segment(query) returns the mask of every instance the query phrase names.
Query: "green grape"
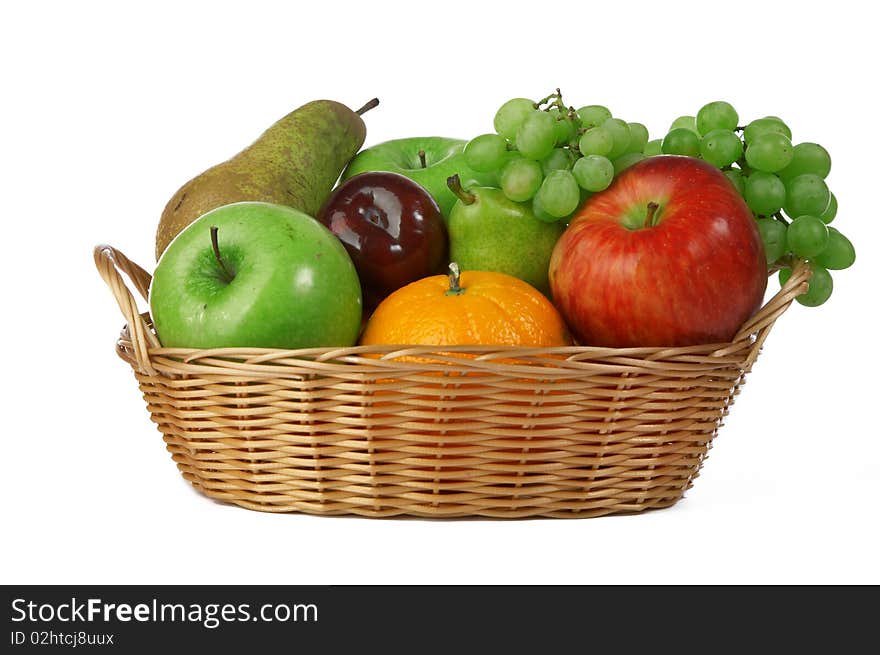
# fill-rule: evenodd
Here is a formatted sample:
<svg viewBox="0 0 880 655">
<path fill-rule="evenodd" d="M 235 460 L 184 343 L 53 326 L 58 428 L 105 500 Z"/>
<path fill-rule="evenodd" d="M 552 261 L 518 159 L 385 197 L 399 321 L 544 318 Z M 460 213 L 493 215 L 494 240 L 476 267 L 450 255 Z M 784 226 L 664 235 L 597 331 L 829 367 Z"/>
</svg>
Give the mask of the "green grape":
<svg viewBox="0 0 880 655">
<path fill-rule="evenodd" d="M 611 159 L 618 157 L 626 152 L 630 139 L 630 131 L 629 124 L 620 119 L 614 118 L 608 118 L 601 126 L 611 134 L 613 141 L 613 145 L 612 149 L 607 156 Z"/>
<path fill-rule="evenodd" d="M 745 187 L 745 177 L 742 170 L 738 169 L 729 169 L 724 171 L 724 175 L 730 180 L 740 195 L 744 195 Z"/>
<path fill-rule="evenodd" d="M 852 266 L 856 258 L 855 249 L 850 240 L 836 229 L 832 228 L 828 228 L 829 236 L 828 242 L 824 250 L 813 258 L 813 262 L 827 269 L 836 270 L 841 270 Z"/>
<path fill-rule="evenodd" d="M 700 154 L 704 160 L 719 168 L 727 167 L 741 157 L 743 152 L 743 146 L 739 136 L 734 131 L 718 129 L 709 132 L 700 140 Z"/>
<path fill-rule="evenodd" d="M 669 129 L 670 133 L 673 130 L 681 128 L 686 129 L 698 134 L 696 123 L 696 117 L 685 115 L 677 118 L 673 121 Z"/>
<path fill-rule="evenodd" d="M 802 305 L 812 307 L 818 306 L 827 301 L 833 290 L 833 280 L 830 273 L 824 268 L 817 265 L 811 264 L 812 274 L 808 282 L 808 290 L 795 299 Z M 790 277 L 792 272 L 790 268 L 782 268 L 779 273 L 779 281 L 783 287 Z"/>
<path fill-rule="evenodd" d="M 792 253 L 799 257 L 810 258 L 820 254 L 827 246 L 829 239 L 829 231 L 826 225 L 816 216 L 804 215 L 793 220 L 787 230 L 787 244 Z"/>
<path fill-rule="evenodd" d="M 535 103 L 531 100 L 523 98 L 517 98 L 506 101 L 497 111 L 494 118 L 494 127 L 497 133 L 504 138 L 510 141 L 514 141 L 518 129 L 527 116 L 535 111 Z"/>
<path fill-rule="evenodd" d="M 539 160 L 550 154 L 556 144 L 556 135 L 555 120 L 548 112 L 540 111 L 533 111 L 522 123 L 516 133 L 516 147 L 524 157 Z"/>
<path fill-rule="evenodd" d="M 805 142 L 794 145 L 792 161 L 778 173 L 784 181 L 803 174 L 814 174 L 824 179 L 829 174 L 831 167 L 831 159 L 829 153 L 820 144 Z"/>
<path fill-rule="evenodd" d="M 696 133 L 685 128 L 676 128 L 668 133 L 664 138 L 661 145 L 661 151 L 665 154 L 672 154 L 685 155 L 693 157 L 699 156 L 700 148 L 700 138 Z"/>
<path fill-rule="evenodd" d="M 754 120 L 745 127 L 743 135 L 746 144 L 750 143 L 758 136 L 768 132 L 773 133 L 782 134 L 790 140 L 792 135 L 790 129 L 780 118 L 769 116 Z"/>
<path fill-rule="evenodd" d="M 786 201 L 784 205 L 784 210 L 789 217 L 794 218 L 807 214 L 817 216 L 823 216 L 830 202 L 830 192 L 824 180 L 817 175 L 803 174 L 785 182 L 786 190 Z"/>
<path fill-rule="evenodd" d="M 829 202 L 827 207 L 824 212 L 819 217 L 827 224 L 831 223 L 834 219 L 837 213 L 838 207 L 836 197 L 833 192 L 829 192 Z"/>
<path fill-rule="evenodd" d="M 774 132 L 768 132 L 757 136 L 749 144 L 745 151 L 746 162 L 754 169 L 771 173 L 779 171 L 786 167 L 791 162 L 793 155 L 793 148 L 791 142 L 785 135 Z"/>
<path fill-rule="evenodd" d="M 647 156 L 653 156 L 661 154 L 662 150 L 661 149 L 662 139 L 655 139 L 647 142 L 644 148 L 643 153 Z"/>
<path fill-rule="evenodd" d="M 468 166 L 479 172 L 487 172 L 499 169 L 504 165 L 507 155 L 507 143 L 504 138 L 496 134 L 485 134 L 476 137 L 467 143 L 464 149 L 464 159 Z"/>
<path fill-rule="evenodd" d="M 518 202 L 524 202 L 534 197 L 543 180 L 542 166 L 532 159 L 518 158 L 508 162 L 502 170 L 500 178 L 500 186 L 504 194 L 508 199 Z"/>
<path fill-rule="evenodd" d="M 539 220 L 545 222 L 558 222 L 558 218 L 548 213 L 543 207 L 537 194 L 532 199 L 532 210 L 535 217 Z"/>
<path fill-rule="evenodd" d="M 577 127 L 572 120 L 568 118 L 567 111 L 554 107 L 548 113 L 555 119 L 556 145 L 561 145 L 568 144 L 577 134 Z"/>
<path fill-rule="evenodd" d="M 724 101 L 715 101 L 707 104 L 702 107 L 697 114 L 696 119 L 696 127 L 700 135 L 705 135 L 714 130 L 723 130 L 734 131 L 738 124 L 739 117 L 733 106 Z"/>
<path fill-rule="evenodd" d="M 614 176 L 614 167 L 611 161 L 604 156 L 594 155 L 588 155 L 577 160 L 574 165 L 572 172 L 579 186 L 583 189 L 592 192 L 597 192 L 606 189 L 612 181 Z"/>
<path fill-rule="evenodd" d="M 745 180 L 744 197 L 748 206 L 756 215 L 769 216 L 779 211 L 785 202 L 786 196 L 786 190 L 784 184 L 775 174 L 755 171 Z"/>
<path fill-rule="evenodd" d="M 554 170 L 569 170 L 573 162 L 569 151 L 562 148 L 556 148 L 545 158 L 541 162 L 541 168 L 545 176 Z"/>
<path fill-rule="evenodd" d="M 612 151 L 614 144 L 613 138 L 610 132 L 602 127 L 594 127 L 586 131 L 581 137 L 579 143 L 579 149 L 582 155 L 598 155 L 605 156 Z"/>
<path fill-rule="evenodd" d="M 550 172 L 545 178 L 535 197 L 545 212 L 557 218 L 562 218 L 572 213 L 577 207 L 580 201 L 580 191 L 577 183 L 572 173 L 567 170 L 556 170 Z"/>
<path fill-rule="evenodd" d="M 614 174 L 617 175 L 639 161 L 645 159 L 645 155 L 639 152 L 634 153 L 626 153 L 613 160 Z"/>
<path fill-rule="evenodd" d="M 599 105 L 588 105 L 577 110 L 577 114 L 581 122 L 581 126 L 587 129 L 601 125 L 608 119 L 612 117 L 611 113 L 606 107 Z"/>
<path fill-rule="evenodd" d="M 630 140 L 627 147 L 627 153 L 642 153 L 649 139 L 649 133 L 647 128 L 642 123 L 633 122 L 628 124 L 630 131 Z"/>
<path fill-rule="evenodd" d="M 787 247 L 786 233 L 787 229 L 786 225 L 780 221 L 770 218 L 763 218 L 755 220 L 764 246 L 768 267 L 785 254 Z"/>
</svg>

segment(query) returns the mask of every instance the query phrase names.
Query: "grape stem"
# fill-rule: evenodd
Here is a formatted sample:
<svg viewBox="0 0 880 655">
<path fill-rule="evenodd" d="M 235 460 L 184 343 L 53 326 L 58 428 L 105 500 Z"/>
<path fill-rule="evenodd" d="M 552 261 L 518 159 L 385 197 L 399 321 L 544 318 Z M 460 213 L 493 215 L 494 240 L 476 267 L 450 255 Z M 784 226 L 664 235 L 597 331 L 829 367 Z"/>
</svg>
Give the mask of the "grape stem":
<svg viewBox="0 0 880 655">
<path fill-rule="evenodd" d="M 779 221 L 786 225 L 790 224 L 789 223 L 782 214 L 781 212 L 778 212 L 773 215 L 773 219 L 774 218 Z"/>
<path fill-rule="evenodd" d="M 228 284 L 234 279 L 234 275 L 230 271 L 221 257 L 219 249 L 218 236 L 219 227 L 215 226 L 210 226 L 210 235 L 214 257 L 220 267 L 224 281 Z"/>
<path fill-rule="evenodd" d="M 425 150 L 421 149 L 418 151 L 418 155 L 420 163 L 422 169 L 427 168 L 426 159 L 426 155 Z"/>
<path fill-rule="evenodd" d="M 562 110 L 567 110 L 562 100 L 562 95 L 560 90 L 558 87 L 554 93 L 547 96 L 534 105 L 536 109 L 540 109 L 542 105 L 548 104 L 544 109 L 544 111 L 549 111 L 553 106 Z"/>
<path fill-rule="evenodd" d="M 536 109 L 549 102 L 555 95 L 556 94 L 551 94 L 534 104 Z"/>
<path fill-rule="evenodd" d="M 657 211 L 659 208 L 659 204 L 652 201 L 647 204 L 646 219 L 644 225 L 645 228 L 652 227 L 656 224 L 654 219 Z"/>
<path fill-rule="evenodd" d="M 456 174 L 447 178 L 447 186 L 464 204 L 469 205 L 473 204 L 477 199 L 474 194 L 466 191 L 462 188 L 461 182 L 459 176 Z"/>
</svg>

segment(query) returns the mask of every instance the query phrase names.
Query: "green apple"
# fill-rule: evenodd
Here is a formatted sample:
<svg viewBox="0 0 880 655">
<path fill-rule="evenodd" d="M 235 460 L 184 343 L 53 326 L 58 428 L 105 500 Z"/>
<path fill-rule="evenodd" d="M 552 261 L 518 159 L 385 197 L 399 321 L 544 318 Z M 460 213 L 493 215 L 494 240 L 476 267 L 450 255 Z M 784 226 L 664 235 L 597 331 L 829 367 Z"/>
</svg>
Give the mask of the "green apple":
<svg viewBox="0 0 880 655">
<path fill-rule="evenodd" d="M 414 137 L 387 141 L 363 150 L 353 158 L 342 175 L 342 181 L 363 172 L 388 171 L 405 175 L 422 186 L 434 197 L 444 217 L 448 217 L 456 198 L 447 186 L 447 178 L 457 173 L 465 186 L 497 186 L 498 182 L 496 173 L 479 173 L 472 170 L 464 161 L 463 150 L 467 141 L 443 137 Z"/>
<path fill-rule="evenodd" d="M 565 229 L 565 225 L 559 221 L 545 222 L 535 217 L 530 203 L 521 203 L 509 200 L 500 189 L 475 187 L 465 190 L 456 178 L 449 179 L 449 189 L 458 197 L 447 223 L 450 246 L 450 260 L 458 263 L 462 270 L 494 271 L 508 274 L 527 282 L 549 297 L 550 291 L 548 272 L 550 259 L 556 243 Z"/>
<path fill-rule="evenodd" d="M 162 346 L 190 348 L 256 347 L 287 349 L 354 345 L 358 335 L 361 318 L 361 290 L 355 268 L 340 241 L 318 221 L 293 208 L 262 202 L 240 202 L 219 207 L 201 216 L 174 239 L 162 255 L 156 267 L 149 294 L 151 313 Z"/>
</svg>

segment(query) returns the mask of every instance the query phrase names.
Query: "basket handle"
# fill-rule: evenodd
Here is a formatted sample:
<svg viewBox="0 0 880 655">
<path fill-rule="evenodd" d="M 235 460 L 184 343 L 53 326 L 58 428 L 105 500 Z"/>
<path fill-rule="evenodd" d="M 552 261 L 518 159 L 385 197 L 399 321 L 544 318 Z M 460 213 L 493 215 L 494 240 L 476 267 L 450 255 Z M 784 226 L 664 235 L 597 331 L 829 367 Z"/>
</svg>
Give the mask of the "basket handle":
<svg viewBox="0 0 880 655">
<path fill-rule="evenodd" d="M 160 343 L 139 312 L 136 301 L 122 277 L 121 272 L 126 274 L 143 299 L 147 301 L 151 275 L 119 251 L 108 245 L 101 244 L 94 248 L 94 258 L 97 270 L 113 294 L 129 328 L 137 370 L 151 375 L 155 373 L 150 361 L 148 352 L 149 348 L 159 348 Z"/>
<path fill-rule="evenodd" d="M 777 293 L 747 321 L 742 326 L 732 340 L 734 344 L 749 339 L 751 335 L 756 335 L 756 340 L 746 361 L 746 369 L 750 368 L 757 357 L 760 349 L 777 319 L 784 313 L 795 299 L 808 290 L 808 282 L 812 274 L 812 270 L 808 262 L 798 259 L 787 263 L 793 268 L 790 277 Z"/>
</svg>

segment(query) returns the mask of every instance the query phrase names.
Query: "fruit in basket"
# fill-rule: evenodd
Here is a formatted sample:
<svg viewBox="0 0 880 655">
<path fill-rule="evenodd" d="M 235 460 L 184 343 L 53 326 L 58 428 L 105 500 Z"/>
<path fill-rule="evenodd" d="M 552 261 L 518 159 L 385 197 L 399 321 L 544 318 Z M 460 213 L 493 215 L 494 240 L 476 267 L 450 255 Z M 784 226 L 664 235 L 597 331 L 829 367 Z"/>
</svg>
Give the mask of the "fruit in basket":
<svg viewBox="0 0 880 655">
<path fill-rule="evenodd" d="M 591 197 L 576 215 L 554 249 L 550 265 L 550 281 L 555 303 L 583 345 L 619 347 L 640 346 L 679 346 L 727 341 L 760 306 L 767 283 L 767 262 L 755 220 L 739 193 L 721 171 L 705 162 L 689 157 L 661 155 L 638 162 L 619 176 L 608 189 Z"/>
<path fill-rule="evenodd" d="M 586 105 L 577 110 L 564 102 L 559 88 L 538 102 L 525 98 L 513 98 L 500 106 L 493 121 L 495 133 L 479 135 L 468 142 L 464 152 L 469 163 L 475 170 L 491 172 L 497 176 L 497 181 L 488 186 L 498 187 L 510 201 L 530 202 L 533 215 L 540 221 L 566 223 L 589 194 L 606 188 L 614 176 L 645 157 L 659 150 L 660 142 L 651 142 L 647 128 L 641 123 L 624 121 L 602 105 Z"/>
<path fill-rule="evenodd" d="M 156 253 L 157 259 L 174 237 L 199 216 L 219 206 L 242 201 L 261 201 L 287 205 L 313 216 L 325 201 L 342 170 L 364 142 L 366 130 L 361 114 L 378 104 L 378 100 L 373 100 L 355 112 L 344 105 L 330 100 L 317 100 L 301 106 L 272 125 L 252 144 L 230 159 L 205 171 L 182 186 L 167 203 L 160 220 L 156 236 Z"/>
<path fill-rule="evenodd" d="M 549 294 L 548 266 L 553 249 L 565 226 L 558 222 L 544 222 L 536 218 L 529 203 L 520 203 L 509 200 L 501 190 L 484 187 L 463 188 L 458 176 L 451 176 L 448 181 L 450 190 L 459 198 L 449 216 L 450 259 L 457 262 L 464 270 L 500 272 L 525 281 L 545 294 Z"/>
<path fill-rule="evenodd" d="M 495 272 L 465 271 L 460 273 L 457 262 L 449 266 L 449 275 L 438 275 L 424 278 L 399 289 L 383 301 L 370 318 L 361 339 L 362 345 L 497 345 L 547 347 L 569 345 L 570 339 L 564 321 L 552 304 L 533 287 L 515 277 Z"/>
<path fill-rule="evenodd" d="M 361 280 L 365 307 L 369 310 L 390 293 L 413 281 L 445 270 L 448 242 L 445 222 L 433 197 L 421 186 L 403 175 L 387 172 L 369 172 L 354 176 L 337 187 L 316 217 L 339 238 L 350 255 Z"/>
<path fill-rule="evenodd" d="M 830 223 L 837 215 L 837 200 L 825 181 L 831 170 L 831 156 L 822 145 L 811 142 L 793 143 L 791 129 L 777 116 L 765 116 L 740 125 L 739 115 L 729 103 L 715 100 L 702 107 L 696 117 L 682 116 L 674 122 L 661 144 L 664 153 L 694 155 L 721 169 L 743 197 L 754 216 L 762 238 L 769 267 L 785 266 L 793 258 L 809 258 L 815 265 L 826 260 L 825 249 L 833 249 L 827 257 L 837 266 L 853 262 L 855 253 L 851 243 L 839 234 L 833 242 L 817 222 Z M 822 293 L 814 292 L 800 303 L 813 307 L 827 300 L 833 286 L 822 284 Z"/>
<path fill-rule="evenodd" d="M 291 207 L 259 202 L 241 202 L 211 210 L 186 228 L 167 248 L 157 264 L 149 294 L 151 313 L 162 346 L 188 348 L 254 347 L 273 348 L 297 348 L 352 345 L 357 339 L 361 317 L 361 293 L 356 270 L 340 241 L 319 222 Z"/>
<path fill-rule="evenodd" d="M 466 185 L 491 184 L 495 182 L 495 175 L 476 172 L 467 165 L 463 152 L 466 142 L 458 139 L 432 136 L 396 139 L 384 142 L 363 150 L 349 163 L 342 177 L 343 181 L 363 172 L 387 171 L 404 175 L 424 187 L 435 199 L 443 215 L 447 217 L 457 198 L 446 187 L 446 179 L 457 173 Z"/>
</svg>

